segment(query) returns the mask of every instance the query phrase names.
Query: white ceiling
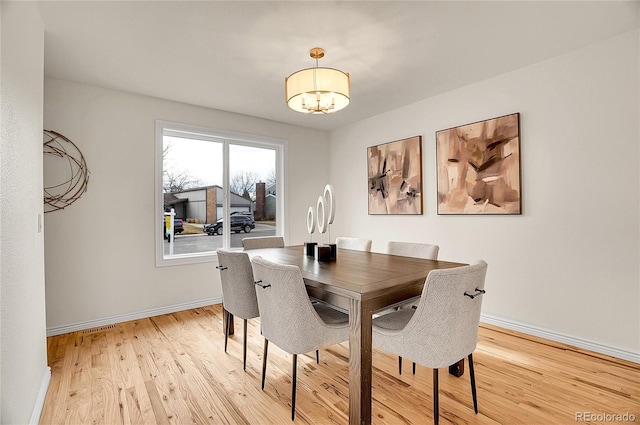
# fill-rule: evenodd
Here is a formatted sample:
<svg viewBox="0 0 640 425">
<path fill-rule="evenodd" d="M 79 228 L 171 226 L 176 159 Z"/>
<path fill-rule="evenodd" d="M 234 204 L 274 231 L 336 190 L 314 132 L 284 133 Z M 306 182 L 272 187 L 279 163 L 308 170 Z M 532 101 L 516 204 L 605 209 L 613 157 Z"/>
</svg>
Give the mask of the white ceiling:
<svg viewBox="0 0 640 425">
<path fill-rule="evenodd" d="M 466 85 L 546 59 L 637 28 L 640 14 L 639 2 L 527 1 L 411 1 L 340 1 L 336 2 L 278 1 L 80 1 L 45 1 L 38 1 L 45 28 L 45 75 L 75 81 L 321 129 L 330 130 Z M 345 110 L 329 115 L 306 115 L 289 110 L 284 103 L 284 78 L 297 70 L 314 66 L 308 50 L 318 45 L 327 51 L 319 66 L 338 68 L 351 74 L 351 103 Z"/>
</svg>

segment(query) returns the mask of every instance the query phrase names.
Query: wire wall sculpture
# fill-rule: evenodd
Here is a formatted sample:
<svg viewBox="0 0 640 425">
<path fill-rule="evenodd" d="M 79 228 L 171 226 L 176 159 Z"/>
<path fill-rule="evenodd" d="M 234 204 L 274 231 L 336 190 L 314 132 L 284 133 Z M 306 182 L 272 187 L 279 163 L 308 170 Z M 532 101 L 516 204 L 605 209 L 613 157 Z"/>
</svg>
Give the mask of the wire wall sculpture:
<svg viewBox="0 0 640 425">
<path fill-rule="evenodd" d="M 44 130 L 44 153 L 45 157 L 52 156 L 59 159 L 55 162 L 56 167 L 55 171 L 59 171 L 63 174 L 62 181 L 48 186 L 45 183 L 44 192 L 44 212 L 47 213 L 63 209 L 79 199 L 87 189 L 89 178 L 89 171 L 84 157 L 78 147 L 70 140 L 64 136 L 54 131 L 48 130 Z M 61 167 L 59 164 L 61 159 L 64 163 Z"/>
</svg>

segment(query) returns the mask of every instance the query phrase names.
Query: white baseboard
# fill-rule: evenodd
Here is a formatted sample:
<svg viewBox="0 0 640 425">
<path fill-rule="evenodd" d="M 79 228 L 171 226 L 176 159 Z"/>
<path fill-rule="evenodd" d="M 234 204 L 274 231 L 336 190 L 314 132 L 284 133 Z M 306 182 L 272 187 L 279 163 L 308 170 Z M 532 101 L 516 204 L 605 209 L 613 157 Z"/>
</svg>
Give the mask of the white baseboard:
<svg viewBox="0 0 640 425">
<path fill-rule="evenodd" d="M 640 354 L 615 347 L 583 339 L 542 328 L 487 314 L 481 314 L 481 322 L 539 337 L 606 355 L 640 364 Z"/>
<path fill-rule="evenodd" d="M 51 379 L 51 367 L 46 367 L 45 371 L 42 378 L 41 384 L 35 404 L 32 413 L 31 417 L 29 421 L 29 425 L 38 425 L 40 418 L 44 405 L 47 392 Z"/>
<path fill-rule="evenodd" d="M 47 328 L 47 336 L 51 336 L 88 329 L 96 327 L 109 325 L 128 321 L 141 319 L 170 313 L 222 303 L 222 297 L 215 297 L 213 298 L 185 303 L 178 304 L 135 312 L 81 322 Z"/>
</svg>

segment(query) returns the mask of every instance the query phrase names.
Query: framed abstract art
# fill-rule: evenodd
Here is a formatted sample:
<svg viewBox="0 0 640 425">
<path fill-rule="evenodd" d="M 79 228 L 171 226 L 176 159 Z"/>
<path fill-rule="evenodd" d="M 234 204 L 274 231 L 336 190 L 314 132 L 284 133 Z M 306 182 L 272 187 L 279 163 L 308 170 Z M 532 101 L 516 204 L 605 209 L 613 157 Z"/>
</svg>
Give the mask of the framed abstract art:
<svg viewBox="0 0 640 425">
<path fill-rule="evenodd" d="M 422 196 L 422 139 L 420 135 L 410 138 L 373 146 L 367 148 L 368 188 L 368 211 L 370 215 L 386 215 L 391 214 L 408 215 L 413 214 L 418 215 L 423 213 Z"/>
<path fill-rule="evenodd" d="M 438 214 L 473 214 L 492 215 L 521 214 L 520 136 L 519 113 L 503 116 L 460 126 L 436 132 Z"/>
</svg>

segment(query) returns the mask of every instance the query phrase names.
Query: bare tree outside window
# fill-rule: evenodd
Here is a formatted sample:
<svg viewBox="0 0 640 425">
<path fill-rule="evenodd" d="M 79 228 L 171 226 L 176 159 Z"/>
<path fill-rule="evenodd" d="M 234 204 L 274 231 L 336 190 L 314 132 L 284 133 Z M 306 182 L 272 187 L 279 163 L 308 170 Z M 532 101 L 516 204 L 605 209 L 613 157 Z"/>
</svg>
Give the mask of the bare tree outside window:
<svg viewBox="0 0 640 425">
<path fill-rule="evenodd" d="M 243 170 L 233 175 L 230 182 L 230 191 L 240 195 L 245 198 L 255 201 L 255 184 L 259 181 L 258 176 L 254 171 L 249 171 Z"/>
<path fill-rule="evenodd" d="M 269 186 L 275 185 L 276 181 L 276 174 L 275 169 L 273 169 L 269 171 L 266 177 L 266 185 Z"/>
<path fill-rule="evenodd" d="M 190 188 L 194 188 L 202 185 L 201 181 L 191 176 L 188 172 L 184 171 L 165 170 L 163 178 L 164 180 L 163 188 L 165 193 L 169 193 L 180 192 Z"/>
<path fill-rule="evenodd" d="M 199 179 L 191 175 L 187 170 L 181 169 L 177 169 L 167 164 L 167 158 L 171 155 L 172 142 L 168 142 L 163 144 L 163 151 L 162 155 L 163 161 L 163 193 L 170 193 L 179 192 L 187 189 L 197 187 L 202 185 L 202 181 Z"/>
</svg>

